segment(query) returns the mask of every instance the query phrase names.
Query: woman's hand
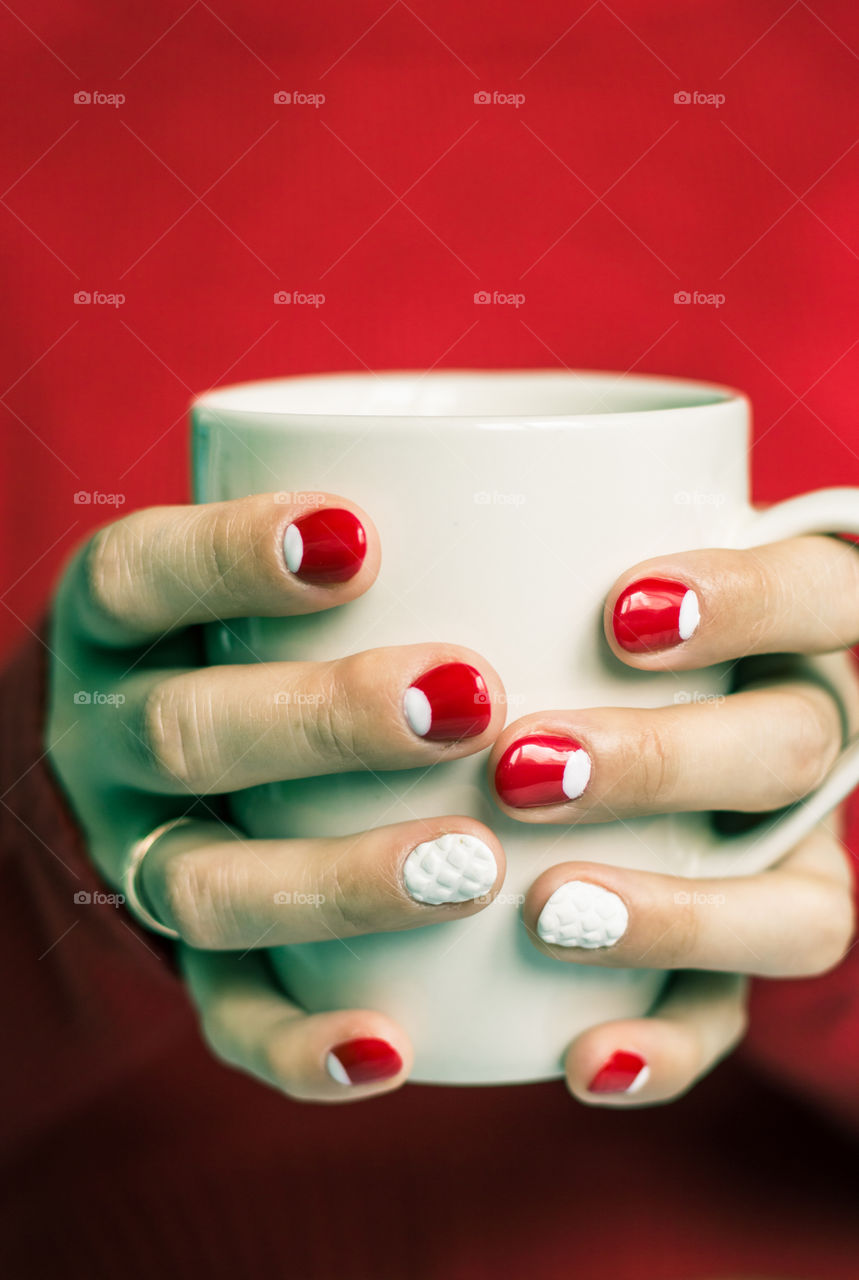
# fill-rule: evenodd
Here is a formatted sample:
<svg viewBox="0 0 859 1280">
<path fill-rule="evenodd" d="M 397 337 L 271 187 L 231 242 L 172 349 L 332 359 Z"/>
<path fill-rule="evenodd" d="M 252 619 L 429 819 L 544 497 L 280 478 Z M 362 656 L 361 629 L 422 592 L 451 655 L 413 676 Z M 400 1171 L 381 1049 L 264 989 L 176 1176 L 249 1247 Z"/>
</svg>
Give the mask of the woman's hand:
<svg viewBox="0 0 859 1280">
<path fill-rule="evenodd" d="M 345 605 L 372 586 L 380 563 L 379 538 L 369 518 L 352 503 L 329 495 L 266 495 L 206 506 L 159 508 L 137 512 L 98 532 L 74 559 L 61 583 L 55 609 L 48 740 L 51 756 L 104 878 L 119 887 L 134 845 L 166 821 L 191 817 L 156 840 L 140 866 L 140 893 L 156 920 L 178 932 L 182 967 L 210 1046 L 223 1058 L 299 1098 L 335 1102 L 386 1092 L 406 1080 L 412 1053 L 404 1031 L 381 1013 L 359 1010 L 305 1015 L 278 990 L 256 948 L 422 926 L 471 915 L 489 902 L 504 879 L 504 856 L 497 838 L 477 821 L 461 816 L 421 819 L 336 839 L 250 840 L 222 820 L 219 794 L 271 781 L 361 769 L 422 768 L 487 748 L 503 723 L 503 686 L 482 657 L 456 646 L 435 643 L 357 653 L 335 662 L 258 663 L 248 650 L 246 665 L 202 668 L 197 624 L 250 615 L 287 617 Z"/>
<path fill-rule="evenodd" d="M 606 639 L 617 658 L 640 671 L 686 671 L 729 660 L 749 659 L 735 669 L 737 692 L 726 698 L 703 697 L 656 710 L 609 708 L 538 713 L 506 727 L 491 753 L 490 768 L 500 806 L 513 818 L 530 823 L 583 823 L 683 810 L 764 811 L 793 803 L 819 784 L 859 720 L 857 681 L 844 649 L 859 640 L 859 554 L 850 544 L 830 537 L 803 537 L 746 551 L 699 551 L 647 561 L 624 574 L 608 595 L 605 616 Z M 650 1017 L 598 1025 L 571 1044 L 566 1064 L 569 1087 L 580 1100 L 629 1106 L 665 1102 L 683 1093 L 733 1047 L 744 1032 L 745 976 L 790 977 L 819 974 L 836 965 L 850 945 L 854 929 L 851 876 L 837 833 L 825 825 L 770 871 L 749 877 L 692 880 L 583 862 L 557 865 L 537 878 L 525 903 L 524 919 L 535 945 L 561 962 L 681 970 Z M 785 655 L 827 653 L 834 656 L 812 665 Z"/>
</svg>

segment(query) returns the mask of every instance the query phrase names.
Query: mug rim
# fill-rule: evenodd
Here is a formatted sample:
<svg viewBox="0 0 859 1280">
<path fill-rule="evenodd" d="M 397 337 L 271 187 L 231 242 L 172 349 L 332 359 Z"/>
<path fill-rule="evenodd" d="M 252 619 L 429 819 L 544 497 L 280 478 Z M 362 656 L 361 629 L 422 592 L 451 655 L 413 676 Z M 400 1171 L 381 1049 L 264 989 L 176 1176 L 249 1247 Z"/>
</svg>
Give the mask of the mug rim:
<svg viewBox="0 0 859 1280">
<path fill-rule="evenodd" d="M 610 421 L 634 419 L 647 414 L 670 415 L 672 419 L 708 416 L 737 406 L 748 408 L 748 396 L 730 385 L 670 375 L 545 367 L 511 368 L 456 368 L 436 369 L 341 370 L 255 379 L 210 388 L 191 399 L 191 415 L 204 411 L 232 418 L 251 418 L 265 421 L 306 420 L 340 426 L 352 423 L 437 423 L 493 424 L 501 421 L 554 424 L 600 425 Z M 593 410 L 544 411 L 536 403 L 533 409 L 484 409 L 479 411 L 421 412 L 401 406 L 375 407 L 366 412 L 344 412 L 325 403 L 324 390 L 338 388 L 351 381 L 366 386 L 384 382 L 394 390 L 398 384 L 452 384 L 458 381 L 495 383 L 496 392 L 502 382 L 519 380 L 546 388 L 564 383 L 602 399 L 621 386 L 651 396 L 674 397 L 675 402 Z M 258 403 L 267 391 L 274 394 L 291 390 L 310 392 L 310 399 L 295 405 Z M 318 395 L 319 406 L 312 405 L 313 395 Z"/>
</svg>

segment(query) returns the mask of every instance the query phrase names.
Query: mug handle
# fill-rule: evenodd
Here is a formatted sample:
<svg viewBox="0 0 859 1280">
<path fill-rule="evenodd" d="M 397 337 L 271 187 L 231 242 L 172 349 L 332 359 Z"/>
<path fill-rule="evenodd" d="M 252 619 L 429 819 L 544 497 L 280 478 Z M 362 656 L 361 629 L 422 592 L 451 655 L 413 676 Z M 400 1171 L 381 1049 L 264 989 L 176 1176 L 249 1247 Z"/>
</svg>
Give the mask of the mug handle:
<svg viewBox="0 0 859 1280">
<path fill-rule="evenodd" d="M 859 735 L 855 735 L 845 746 L 837 760 L 819 787 L 794 805 L 745 835 L 726 839 L 724 850 L 702 855 L 700 872 L 705 875 L 753 874 L 767 868 L 784 856 L 798 843 L 859 784 Z M 743 549 L 802 535 L 832 533 L 859 535 L 859 488 L 842 487 L 820 490 L 796 497 L 755 513 L 737 532 L 731 541 L 734 548 Z"/>
</svg>

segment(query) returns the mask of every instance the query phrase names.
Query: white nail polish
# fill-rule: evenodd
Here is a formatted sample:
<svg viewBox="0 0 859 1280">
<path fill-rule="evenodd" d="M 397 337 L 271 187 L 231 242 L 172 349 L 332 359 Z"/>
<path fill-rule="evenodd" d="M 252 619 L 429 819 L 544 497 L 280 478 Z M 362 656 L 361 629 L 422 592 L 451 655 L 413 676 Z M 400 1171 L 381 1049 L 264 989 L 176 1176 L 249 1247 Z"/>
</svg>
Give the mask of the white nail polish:
<svg viewBox="0 0 859 1280">
<path fill-rule="evenodd" d="M 577 799 L 584 793 L 590 778 L 592 765 L 590 756 L 582 747 L 571 752 L 564 768 L 562 780 L 562 789 L 566 797 L 571 800 Z"/>
<path fill-rule="evenodd" d="M 624 1092 L 628 1095 L 636 1094 L 645 1086 L 650 1078 L 651 1072 L 649 1066 L 645 1064 Z"/>
<path fill-rule="evenodd" d="M 697 594 L 689 588 L 685 594 L 680 606 L 678 622 L 678 630 L 681 640 L 687 640 L 695 633 L 700 621 L 700 610 Z"/>
<path fill-rule="evenodd" d="M 537 931 L 542 940 L 551 945 L 592 949 L 614 946 L 625 933 L 628 923 L 628 910 L 620 897 L 598 885 L 581 881 L 571 881 L 562 885 L 553 893 L 544 906 L 537 923 Z"/>
<path fill-rule="evenodd" d="M 416 735 L 423 737 L 428 733 L 431 726 L 432 716 L 431 704 L 423 691 L 415 687 L 409 687 L 404 696 L 404 714 L 411 728 Z"/>
<path fill-rule="evenodd" d="M 493 886 L 497 878 L 498 870 L 494 855 L 489 847 L 475 836 L 453 833 L 419 845 L 408 855 L 403 868 L 403 878 L 407 892 L 416 901 L 429 905 L 437 905 L 468 901 L 486 894 Z"/>
<path fill-rule="evenodd" d="M 326 1057 L 326 1068 L 330 1076 L 339 1084 L 348 1086 L 352 1083 L 343 1065 L 333 1052 L 329 1052 Z"/>
<path fill-rule="evenodd" d="M 303 559 L 303 539 L 297 524 L 293 523 L 287 527 L 284 537 L 284 556 L 288 569 L 293 573 L 298 573 Z"/>
</svg>

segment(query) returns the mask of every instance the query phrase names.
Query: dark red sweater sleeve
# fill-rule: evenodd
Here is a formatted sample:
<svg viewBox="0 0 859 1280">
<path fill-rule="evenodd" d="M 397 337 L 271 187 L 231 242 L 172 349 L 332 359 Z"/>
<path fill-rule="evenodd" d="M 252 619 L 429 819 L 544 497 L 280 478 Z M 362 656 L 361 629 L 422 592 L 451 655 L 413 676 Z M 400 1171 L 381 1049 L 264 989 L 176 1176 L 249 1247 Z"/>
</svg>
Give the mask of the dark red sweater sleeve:
<svg viewBox="0 0 859 1280">
<path fill-rule="evenodd" d="M 110 894 L 89 859 L 82 838 L 44 753 L 45 648 L 33 639 L 1 676 L 2 738 L 0 745 L 0 910 L 4 973 L 16 975 L 7 989 L 12 1027 L 26 1039 L 26 1051 L 8 1058 L 4 1070 L 31 1133 L 40 1113 L 47 1117 L 109 1085 L 148 1054 L 162 1051 L 165 1039 L 186 1032 L 193 1015 L 173 966 L 171 944 L 141 929 L 122 907 L 99 899 Z M 839 968 L 817 979 L 753 982 L 750 1029 L 741 1052 L 747 1060 L 793 1089 L 859 1124 L 859 947 L 854 947 Z M 50 1068 L 56 1035 L 64 1034 L 65 1071 L 59 1080 Z M 855 796 L 849 805 L 848 840 L 859 832 L 859 805 Z"/>
<path fill-rule="evenodd" d="M 0 945 L 4 978 L 5 1024 L 16 1044 L 3 1058 L 3 1096 L 13 1102 L 6 1120 L 28 1135 L 115 1083 L 123 1071 L 187 1026 L 192 1015 L 174 967 L 171 944 L 141 929 L 115 899 L 89 859 L 83 840 L 44 752 L 44 724 L 46 649 L 36 638 L 26 644 L 0 677 Z M 62 1043 L 63 1071 L 56 1070 L 58 1043 Z"/>
</svg>

